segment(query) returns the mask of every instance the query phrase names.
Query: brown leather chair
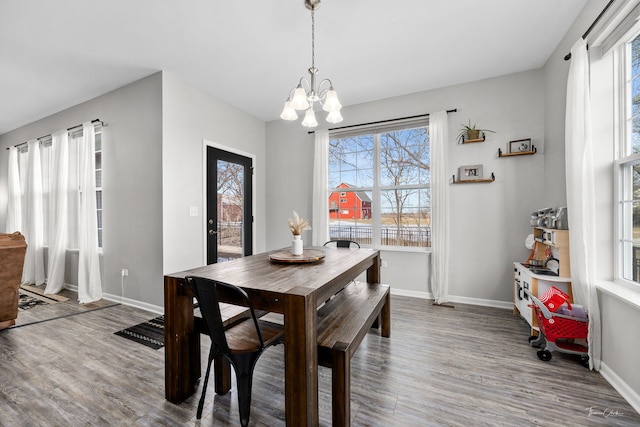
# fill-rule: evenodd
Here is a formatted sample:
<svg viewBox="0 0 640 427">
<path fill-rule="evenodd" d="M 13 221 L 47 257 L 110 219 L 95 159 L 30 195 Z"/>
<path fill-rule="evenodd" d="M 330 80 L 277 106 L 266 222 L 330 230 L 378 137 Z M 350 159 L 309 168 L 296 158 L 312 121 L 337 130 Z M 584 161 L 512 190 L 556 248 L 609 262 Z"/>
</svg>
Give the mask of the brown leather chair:
<svg viewBox="0 0 640 427">
<path fill-rule="evenodd" d="M 18 232 L 10 234 L 0 233 L 0 330 L 7 328 L 14 325 L 18 314 L 18 309 L 19 289 L 22 277 L 24 260 L 27 246 L 23 235 Z"/>
</svg>

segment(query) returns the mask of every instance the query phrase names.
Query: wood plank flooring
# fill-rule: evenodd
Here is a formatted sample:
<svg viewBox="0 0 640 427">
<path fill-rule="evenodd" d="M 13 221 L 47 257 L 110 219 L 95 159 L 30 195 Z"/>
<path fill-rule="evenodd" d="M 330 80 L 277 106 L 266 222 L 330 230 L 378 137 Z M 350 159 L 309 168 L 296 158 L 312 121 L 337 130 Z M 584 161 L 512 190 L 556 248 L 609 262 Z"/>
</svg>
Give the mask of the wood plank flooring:
<svg viewBox="0 0 640 427">
<path fill-rule="evenodd" d="M 457 304 L 455 309 L 432 306 L 429 300 L 392 296 L 392 338 L 382 338 L 376 333 L 369 333 L 352 360 L 352 426 L 625 426 L 640 425 L 640 417 L 601 376 L 582 367 L 575 357 L 556 353 L 550 362 L 538 361 L 535 349 L 528 346 L 528 326 L 511 311 Z M 226 396 L 215 396 L 211 382 L 201 422 L 194 420 L 200 391 L 178 406 L 164 400 L 164 349 L 154 350 L 117 336 L 113 332 L 152 318 L 157 315 L 130 307 L 105 302 L 90 311 L 74 302 L 73 296 L 71 302 L 55 304 L 57 313 L 79 314 L 39 323 L 24 324 L 37 318 L 39 307 L 20 313 L 18 323 L 21 327 L 0 331 L 0 426 L 235 426 L 239 424 L 235 384 Z M 284 426 L 283 346 L 268 349 L 258 363 L 254 375 L 251 426 Z M 329 426 L 331 422 L 330 370 L 319 367 L 320 425 Z M 210 341 L 203 336 L 202 357 L 205 361 Z M 590 411 L 611 411 L 608 417 Z"/>
</svg>

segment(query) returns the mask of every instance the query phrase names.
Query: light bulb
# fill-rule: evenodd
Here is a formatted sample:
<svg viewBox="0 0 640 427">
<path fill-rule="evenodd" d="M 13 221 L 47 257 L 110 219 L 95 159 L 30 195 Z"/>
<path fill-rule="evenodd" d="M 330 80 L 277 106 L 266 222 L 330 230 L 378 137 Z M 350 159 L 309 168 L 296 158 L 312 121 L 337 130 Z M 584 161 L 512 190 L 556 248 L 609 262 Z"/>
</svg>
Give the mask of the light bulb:
<svg viewBox="0 0 640 427">
<path fill-rule="evenodd" d="M 296 110 L 305 110 L 309 108 L 309 104 L 306 93 L 303 87 L 300 85 L 295 89 L 293 97 L 291 101 L 291 106 Z"/>
<path fill-rule="evenodd" d="M 323 106 L 323 109 L 328 112 L 332 112 L 340 110 L 342 106 L 339 101 L 336 91 L 331 88 L 327 91 Z"/>
<path fill-rule="evenodd" d="M 293 120 L 297 120 L 298 116 L 295 110 L 291 105 L 291 101 L 287 100 L 284 105 L 284 107 L 280 116 L 282 119 L 291 121 Z"/>
<path fill-rule="evenodd" d="M 303 126 L 311 128 L 311 127 L 315 127 L 319 124 L 318 123 L 316 119 L 314 109 L 310 108 L 306 110 L 305 116 L 302 122 Z"/>
<path fill-rule="evenodd" d="M 333 112 L 329 112 L 326 118 L 326 121 L 330 123 L 339 123 L 343 121 L 343 117 L 341 115 L 340 111 L 331 111 Z"/>
</svg>

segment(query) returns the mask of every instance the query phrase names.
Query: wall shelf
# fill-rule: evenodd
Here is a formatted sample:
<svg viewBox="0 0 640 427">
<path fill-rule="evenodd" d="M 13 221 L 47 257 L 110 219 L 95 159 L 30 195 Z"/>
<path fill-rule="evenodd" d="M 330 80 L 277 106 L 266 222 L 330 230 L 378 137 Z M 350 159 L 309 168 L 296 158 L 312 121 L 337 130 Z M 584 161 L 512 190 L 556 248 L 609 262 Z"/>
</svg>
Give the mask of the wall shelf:
<svg viewBox="0 0 640 427">
<path fill-rule="evenodd" d="M 516 156 L 531 155 L 536 154 L 537 150 L 535 146 L 532 146 L 532 150 L 528 151 L 518 152 L 507 153 L 503 153 L 501 149 L 499 147 L 498 152 L 498 157 L 509 157 Z"/>
<path fill-rule="evenodd" d="M 482 138 L 474 139 L 462 139 L 462 140 L 461 144 L 474 143 L 484 142 L 485 141 L 485 137 L 483 136 Z"/>
<path fill-rule="evenodd" d="M 455 174 L 453 175 L 451 184 L 463 184 L 484 183 L 490 183 L 495 181 L 495 177 L 494 173 L 491 173 L 491 178 L 487 179 L 466 180 L 456 180 L 456 178 Z"/>
</svg>

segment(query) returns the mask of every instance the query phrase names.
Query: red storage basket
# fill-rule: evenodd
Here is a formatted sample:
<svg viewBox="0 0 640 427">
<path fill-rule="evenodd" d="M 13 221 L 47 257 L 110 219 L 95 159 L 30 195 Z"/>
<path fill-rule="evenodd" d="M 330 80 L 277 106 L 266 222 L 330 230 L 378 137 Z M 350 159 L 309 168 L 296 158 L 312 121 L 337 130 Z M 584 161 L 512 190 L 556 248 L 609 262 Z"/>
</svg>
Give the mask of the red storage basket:
<svg viewBox="0 0 640 427">
<path fill-rule="evenodd" d="M 541 332 L 543 333 L 547 341 L 553 342 L 564 339 L 586 339 L 588 332 L 588 321 L 583 321 L 565 318 L 557 316 L 553 316 L 549 319 L 546 318 L 538 307 L 534 305 L 533 307 L 535 310 Z"/>
</svg>

